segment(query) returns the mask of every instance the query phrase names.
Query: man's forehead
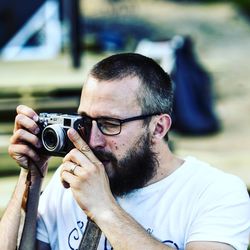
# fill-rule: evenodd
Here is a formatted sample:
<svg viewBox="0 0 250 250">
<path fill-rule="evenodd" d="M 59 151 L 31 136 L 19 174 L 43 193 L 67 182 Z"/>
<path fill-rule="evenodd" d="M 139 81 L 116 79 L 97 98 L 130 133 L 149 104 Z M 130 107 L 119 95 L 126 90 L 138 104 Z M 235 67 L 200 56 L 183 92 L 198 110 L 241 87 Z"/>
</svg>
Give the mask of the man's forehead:
<svg viewBox="0 0 250 250">
<path fill-rule="evenodd" d="M 99 83 L 100 83 L 98 80 L 90 76 L 88 76 L 88 77 L 84 83 L 83 88 L 83 90 L 89 90 L 97 88 Z"/>
<path fill-rule="evenodd" d="M 134 76 L 128 76 L 120 79 L 120 78 L 108 80 L 100 80 L 95 78 L 90 75 L 87 79 L 83 87 L 83 89 L 85 89 L 89 90 L 104 87 L 108 87 L 116 89 L 121 89 L 125 87 L 129 90 L 135 91 L 138 90 L 139 84 L 140 86 L 140 81 L 138 77 Z"/>
<path fill-rule="evenodd" d="M 109 81 L 101 81 L 96 79 L 92 77 L 89 77 L 86 82 L 83 88 L 79 110 L 84 111 L 100 110 L 103 109 L 107 111 L 107 109 L 117 109 L 121 111 L 130 110 L 133 112 L 134 109 L 139 110 L 138 103 L 137 95 L 139 83 L 138 84 L 138 79 L 134 78 L 128 78 L 120 79 Z"/>
<path fill-rule="evenodd" d="M 95 96 L 99 98 L 105 97 L 103 98 L 119 99 L 123 100 L 124 97 L 126 97 L 127 101 L 132 100 L 136 100 L 138 96 L 138 94 L 140 83 L 139 79 L 136 77 L 126 77 L 122 79 L 106 80 L 99 80 L 92 77 L 89 77 L 85 83 L 83 87 L 82 96 L 82 98 L 94 97 Z"/>
</svg>

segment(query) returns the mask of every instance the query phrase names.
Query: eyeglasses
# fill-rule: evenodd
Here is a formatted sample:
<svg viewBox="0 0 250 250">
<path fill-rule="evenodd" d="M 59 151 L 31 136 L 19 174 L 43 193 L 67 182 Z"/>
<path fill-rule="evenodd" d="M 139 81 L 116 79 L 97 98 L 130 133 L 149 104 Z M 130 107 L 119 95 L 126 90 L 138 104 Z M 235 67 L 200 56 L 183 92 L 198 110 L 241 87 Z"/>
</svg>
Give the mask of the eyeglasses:
<svg viewBox="0 0 250 250">
<path fill-rule="evenodd" d="M 102 134 L 110 136 L 117 135 L 121 133 L 121 129 L 123 124 L 129 122 L 137 120 L 142 120 L 147 118 L 151 116 L 159 115 L 158 113 L 155 113 L 151 114 L 136 116 L 124 119 L 121 119 L 106 117 L 93 118 L 86 115 L 81 115 L 82 117 L 81 122 L 81 126 L 84 128 L 85 136 L 89 137 L 91 130 L 93 121 L 96 121 L 97 125 L 97 126 L 102 133 Z"/>
</svg>

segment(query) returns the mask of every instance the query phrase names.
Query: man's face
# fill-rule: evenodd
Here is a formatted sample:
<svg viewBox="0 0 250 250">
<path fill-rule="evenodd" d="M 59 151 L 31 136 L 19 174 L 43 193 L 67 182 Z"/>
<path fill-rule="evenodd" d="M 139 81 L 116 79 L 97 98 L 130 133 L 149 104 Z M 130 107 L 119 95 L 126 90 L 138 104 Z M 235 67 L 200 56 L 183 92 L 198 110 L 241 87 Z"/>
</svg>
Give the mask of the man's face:
<svg viewBox="0 0 250 250">
<path fill-rule="evenodd" d="M 110 181 L 111 192 L 115 195 L 120 195 L 128 193 L 135 189 L 145 186 L 148 181 L 154 176 L 157 163 L 156 157 L 151 148 L 151 137 L 148 127 L 143 125 L 143 120 L 138 120 L 123 124 L 120 134 L 112 136 L 102 134 L 94 120 L 92 126 L 88 143 L 91 149 L 103 164 Z M 140 83 L 138 79 L 128 77 L 121 80 L 115 80 L 111 82 L 99 82 L 90 76 L 83 89 L 79 109 L 79 113 L 84 113 L 93 118 L 104 117 L 102 116 L 121 119 L 141 115 L 141 109 L 136 98 L 136 94 Z"/>
</svg>

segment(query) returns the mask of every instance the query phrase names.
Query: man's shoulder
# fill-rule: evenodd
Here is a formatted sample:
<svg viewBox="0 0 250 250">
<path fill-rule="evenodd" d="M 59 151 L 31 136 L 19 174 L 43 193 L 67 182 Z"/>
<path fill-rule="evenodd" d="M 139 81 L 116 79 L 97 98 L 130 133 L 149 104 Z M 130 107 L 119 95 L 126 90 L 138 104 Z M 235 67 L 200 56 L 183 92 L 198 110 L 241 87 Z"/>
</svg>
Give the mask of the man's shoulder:
<svg viewBox="0 0 250 250">
<path fill-rule="evenodd" d="M 196 175 L 200 177 L 204 180 L 212 180 L 214 181 L 219 180 L 223 180 L 234 181 L 243 183 L 241 179 L 237 176 L 226 172 L 214 166 L 213 166 L 207 162 L 203 161 L 191 156 L 188 156 L 185 161 L 184 165 L 187 172 L 189 172 L 194 176 Z"/>
<path fill-rule="evenodd" d="M 247 194 L 247 188 L 245 183 L 237 176 L 223 171 L 211 165 L 206 162 L 199 160 L 193 157 L 188 157 L 185 163 L 186 171 L 190 174 L 190 178 L 192 178 L 195 183 L 197 188 L 200 187 L 201 190 L 205 191 L 209 191 L 213 193 L 213 195 L 219 194 L 224 195 L 228 193 L 234 194 L 232 193 L 242 192 L 244 195 Z"/>
</svg>

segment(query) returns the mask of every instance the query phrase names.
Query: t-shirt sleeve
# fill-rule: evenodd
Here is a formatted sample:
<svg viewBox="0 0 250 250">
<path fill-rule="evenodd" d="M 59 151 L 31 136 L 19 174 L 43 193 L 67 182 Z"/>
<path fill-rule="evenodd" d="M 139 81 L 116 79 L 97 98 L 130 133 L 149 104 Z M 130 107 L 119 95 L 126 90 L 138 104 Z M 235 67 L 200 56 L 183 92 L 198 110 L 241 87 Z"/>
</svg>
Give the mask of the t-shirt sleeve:
<svg viewBox="0 0 250 250">
<path fill-rule="evenodd" d="M 202 192 L 197 202 L 198 204 L 195 218 L 194 219 L 190 228 L 189 234 L 187 238 L 187 242 L 196 241 L 214 241 L 226 243 L 233 246 L 236 249 L 247 249 L 250 230 L 250 203 L 248 194 L 245 185 L 238 177 L 230 175 L 224 175 L 223 178 L 219 178 L 210 183 Z"/>
<path fill-rule="evenodd" d="M 54 233 L 56 228 L 56 218 L 57 220 L 56 211 L 56 205 L 57 205 L 62 194 L 63 187 L 60 181 L 60 169 L 58 168 L 49 183 L 46 187 L 40 198 L 39 203 L 38 209 L 37 226 L 37 231 L 36 238 L 41 241 L 46 243 L 50 243 L 51 241 L 50 237 L 55 234 Z"/>
</svg>

